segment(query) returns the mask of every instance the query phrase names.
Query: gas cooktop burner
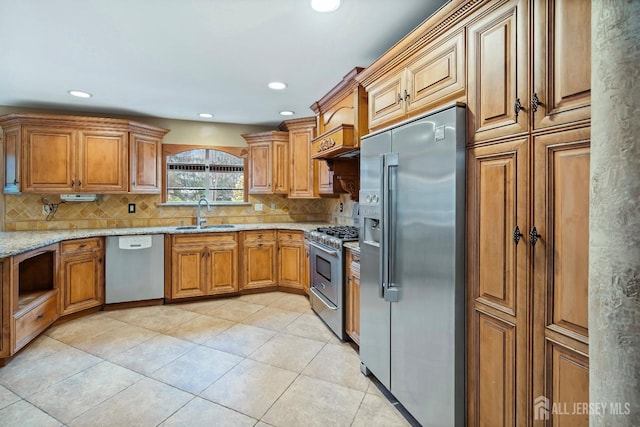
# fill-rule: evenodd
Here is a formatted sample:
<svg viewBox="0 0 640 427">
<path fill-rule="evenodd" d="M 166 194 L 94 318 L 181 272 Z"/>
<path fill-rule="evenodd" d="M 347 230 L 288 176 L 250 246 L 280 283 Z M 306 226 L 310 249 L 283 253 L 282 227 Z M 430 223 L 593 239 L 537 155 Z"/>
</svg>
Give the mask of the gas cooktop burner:
<svg viewBox="0 0 640 427">
<path fill-rule="evenodd" d="M 336 226 L 334 227 L 321 227 L 317 228 L 317 232 L 323 233 L 327 235 L 336 237 L 340 239 L 347 240 L 358 240 L 358 228 L 353 226 Z"/>
<path fill-rule="evenodd" d="M 344 242 L 358 240 L 359 235 L 358 231 L 359 231 L 358 227 L 352 226 L 335 226 L 331 227 L 320 227 L 315 230 L 305 232 L 305 237 L 309 240 L 317 242 L 337 249 L 341 249 Z"/>
</svg>

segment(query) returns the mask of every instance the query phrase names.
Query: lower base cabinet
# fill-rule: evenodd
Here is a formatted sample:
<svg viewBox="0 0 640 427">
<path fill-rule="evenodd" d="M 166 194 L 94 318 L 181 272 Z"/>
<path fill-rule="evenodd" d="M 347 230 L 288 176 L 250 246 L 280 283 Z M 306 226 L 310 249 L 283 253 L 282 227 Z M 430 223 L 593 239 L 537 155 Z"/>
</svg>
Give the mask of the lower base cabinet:
<svg viewBox="0 0 640 427">
<path fill-rule="evenodd" d="M 105 302 L 104 289 L 104 280 L 105 276 L 104 263 L 104 238 L 88 238 L 61 242 L 60 247 L 60 274 L 59 281 L 61 285 L 60 306 L 60 315 L 65 315 L 91 308 L 101 306 Z"/>
<path fill-rule="evenodd" d="M 303 232 L 282 230 L 278 232 L 278 285 L 290 288 L 304 290 L 304 276 L 305 272 L 304 263 L 305 258 L 304 251 L 304 236 Z"/>
<path fill-rule="evenodd" d="M 178 235 L 171 236 L 171 284 L 170 299 L 177 299 L 229 293 L 234 293 L 238 291 L 237 256 L 238 252 L 237 233 L 204 233 L 202 234 Z"/>
<path fill-rule="evenodd" d="M 346 313 L 345 326 L 347 335 L 357 344 L 361 344 L 359 336 L 360 332 L 360 252 L 349 248 L 346 251 Z"/>
<path fill-rule="evenodd" d="M 258 231 L 244 231 L 239 233 L 242 244 L 242 280 L 240 288 L 241 290 L 271 287 L 277 285 L 277 265 L 276 261 L 277 243 L 277 232 L 274 230 L 262 230 Z"/>
</svg>

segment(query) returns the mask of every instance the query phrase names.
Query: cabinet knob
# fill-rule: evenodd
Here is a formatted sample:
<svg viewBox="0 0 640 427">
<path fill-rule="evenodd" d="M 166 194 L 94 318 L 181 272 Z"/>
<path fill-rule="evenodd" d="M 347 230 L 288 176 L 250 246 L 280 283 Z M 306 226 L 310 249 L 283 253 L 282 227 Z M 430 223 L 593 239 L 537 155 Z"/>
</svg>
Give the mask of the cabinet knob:
<svg viewBox="0 0 640 427">
<path fill-rule="evenodd" d="M 71 187 L 73 188 L 75 185 L 75 181 L 73 180 L 71 180 Z"/>
<path fill-rule="evenodd" d="M 534 113 L 537 112 L 539 106 L 542 105 L 537 95 L 537 93 L 535 93 L 532 95 L 531 104 L 531 108 Z"/>
<path fill-rule="evenodd" d="M 516 245 L 518 244 L 520 239 L 525 236 L 521 233 L 521 232 L 517 224 L 513 232 L 513 239 Z"/>
<path fill-rule="evenodd" d="M 524 110 L 524 108 L 521 103 L 520 98 L 517 98 L 514 105 L 514 110 L 516 118 L 516 120 L 518 116 L 520 111 Z"/>
<path fill-rule="evenodd" d="M 14 179 L 13 184 L 15 185 L 19 184 L 18 183 L 17 179 Z"/>
<path fill-rule="evenodd" d="M 78 180 L 78 187 L 82 187 L 80 186 L 82 185 L 80 180 Z"/>
<path fill-rule="evenodd" d="M 536 246 L 535 245 L 540 238 L 542 237 L 538 232 L 536 227 L 534 226 L 533 226 L 529 234 L 529 238 L 532 246 Z"/>
</svg>

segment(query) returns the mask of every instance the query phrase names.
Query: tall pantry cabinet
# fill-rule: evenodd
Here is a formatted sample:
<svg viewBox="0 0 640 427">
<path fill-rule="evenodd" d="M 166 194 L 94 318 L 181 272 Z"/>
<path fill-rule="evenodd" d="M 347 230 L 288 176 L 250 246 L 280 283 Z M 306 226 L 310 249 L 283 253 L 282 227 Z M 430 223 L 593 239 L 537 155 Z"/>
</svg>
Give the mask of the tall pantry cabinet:
<svg viewBox="0 0 640 427">
<path fill-rule="evenodd" d="M 469 425 L 517 426 L 524 425 L 588 425 L 588 415 L 553 413 L 553 403 L 571 408 L 577 403 L 588 402 L 588 303 L 587 299 L 590 117 L 590 3 L 568 0 L 513 0 L 505 2 L 493 2 L 468 27 L 468 227 L 468 299 L 469 303 L 468 412 Z"/>
<path fill-rule="evenodd" d="M 467 106 L 467 225 L 466 244 L 467 266 L 467 426 L 588 426 L 587 415 L 554 413 L 553 406 L 570 408 L 589 401 L 588 304 L 587 300 L 590 122 L 590 1 L 575 0 L 452 0 L 357 76 L 368 93 L 369 129 L 374 131 L 452 102 L 464 102 Z"/>
</svg>

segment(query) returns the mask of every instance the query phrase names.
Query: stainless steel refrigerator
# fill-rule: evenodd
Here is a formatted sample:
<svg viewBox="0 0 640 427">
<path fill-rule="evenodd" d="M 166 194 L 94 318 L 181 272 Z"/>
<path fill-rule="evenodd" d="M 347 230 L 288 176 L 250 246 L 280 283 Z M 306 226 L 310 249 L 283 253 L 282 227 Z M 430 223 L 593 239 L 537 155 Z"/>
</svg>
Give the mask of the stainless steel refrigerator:
<svg viewBox="0 0 640 427">
<path fill-rule="evenodd" d="M 465 196 L 465 107 L 457 104 L 430 113 L 392 128 L 365 136 L 361 142 L 360 240 L 361 254 L 361 308 L 360 355 L 363 373 L 372 373 L 408 411 L 423 426 L 463 426 L 465 421 L 465 268 L 464 260 Z"/>
</svg>

